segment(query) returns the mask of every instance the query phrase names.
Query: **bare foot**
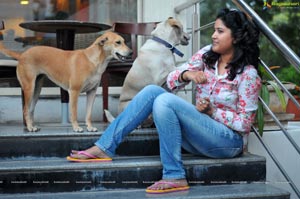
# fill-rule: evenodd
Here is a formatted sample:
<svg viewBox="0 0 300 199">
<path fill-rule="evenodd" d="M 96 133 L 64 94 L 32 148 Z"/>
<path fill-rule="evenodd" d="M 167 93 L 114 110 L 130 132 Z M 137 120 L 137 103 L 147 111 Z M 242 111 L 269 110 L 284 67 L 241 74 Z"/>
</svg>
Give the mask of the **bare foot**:
<svg viewBox="0 0 300 199">
<path fill-rule="evenodd" d="M 95 146 L 94 146 L 90 148 L 85 150 L 85 152 L 89 153 L 90 154 L 99 158 L 111 158 L 103 152 L 99 147 Z M 73 150 L 72 149 L 71 155 L 73 158 L 82 159 L 87 159 L 90 158 L 85 155 L 78 154 L 79 151 Z"/>
<path fill-rule="evenodd" d="M 187 180 L 185 179 L 167 179 L 165 180 L 163 179 L 159 181 L 148 187 L 146 188 L 149 190 L 162 190 L 174 188 L 175 187 L 171 185 L 173 184 L 175 184 L 179 187 L 189 186 L 188 185 Z M 170 182 L 170 184 L 169 184 L 166 182 Z"/>
</svg>

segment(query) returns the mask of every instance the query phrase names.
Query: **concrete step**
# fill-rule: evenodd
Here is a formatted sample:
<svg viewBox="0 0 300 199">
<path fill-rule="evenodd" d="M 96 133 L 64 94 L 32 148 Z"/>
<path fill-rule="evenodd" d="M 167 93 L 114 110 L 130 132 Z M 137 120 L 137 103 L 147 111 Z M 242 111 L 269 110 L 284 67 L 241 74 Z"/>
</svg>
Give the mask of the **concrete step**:
<svg viewBox="0 0 300 199">
<path fill-rule="evenodd" d="M 133 188 L 144 188 L 161 178 L 162 169 L 159 156 L 120 156 L 115 158 L 111 163 L 70 163 L 64 158 L 27 158 L 14 160 L 0 159 L 0 193 L 24 193 L 47 192 L 69 192 L 74 191 L 97 190 L 115 189 L 120 188 L 124 189 Z M 254 182 L 264 182 L 266 175 L 266 162 L 264 157 L 253 155 L 247 153 L 239 157 L 231 159 L 212 159 L 184 154 L 183 159 L 187 174 L 187 178 L 191 186 L 202 184 L 222 184 Z"/>
<path fill-rule="evenodd" d="M 92 146 L 95 141 L 99 138 L 106 127 L 108 123 L 99 123 L 94 125 L 98 128 L 98 132 L 91 132 L 77 133 L 73 132 L 71 125 L 65 125 L 58 123 L 40 123 L 41 131 L 34 133 L 30 133 L 25 130 L 23 124 L 2 124 L 0 130 L 0 158 L 13 158 L 36 157 L 64 157 L 68 155 L 72 149 L 78 150 L 82 150 Z M 116 152 L 120 155 L 132 156 L 151 155 L 159 155 L 159 149 L 158 136 L 155 128 L 145 128 L 143 129 L 137 129 L 126 137 L 122 144 L 118 148 Z"/>
<path fill-rule="evenodd" d="M 76 199 L 91 199 L 98 198 L 121 199 L 130 199 L 134 198 L 141 199 L 154 198 L 161 199 L 159 198 L 180 199 L 178 198 L 187 199 L 290 199 L 290 194 L 285 191 L 263 183 L 256 183 L 254 184 L 246 184 L 224 185 L 202 186 L 192 186 L 190 190 L 183 192 L 170 193 L 168 194 L 152 195 L 146 194 L 144 189 L 139 189 L 99 191 L 74 192 L 64 193 L 47 193 L 25 194 L 14 194 L 8 195 L 0 194 L 0 199 L 65 199 L 69 198 Z"/>
</svg>

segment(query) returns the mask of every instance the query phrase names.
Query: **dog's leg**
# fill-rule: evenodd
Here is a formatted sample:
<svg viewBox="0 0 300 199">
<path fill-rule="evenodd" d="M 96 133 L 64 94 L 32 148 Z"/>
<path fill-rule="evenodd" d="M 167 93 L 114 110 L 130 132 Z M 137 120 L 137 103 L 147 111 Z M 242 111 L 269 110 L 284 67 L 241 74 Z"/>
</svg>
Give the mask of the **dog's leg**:
<svg viewBox="0 0 300 199">
<path fill-rule="evenodd" d="M 97 128 L 93 127 L 92 124 L 91 118 L 92 112 L 92 108 L 95 100 L 96 94 L 97 89 L 99 85 L 98 85 L 93 89 L 91 90 L 86 92 L 87 96 L 86 109 L 86 120 L 87 130 L 90 132 L 94 132 L 98 131 Z"/>
<path fill-rule="evenodd" d="M 78 100 L 80 92 L 79 91 L 74 89 L 70 89 L 69 93 L 70 99 L 71 115 L 71 121 L 73 129 L 73 131 L 78 132 L 83 132 L 83 128 L 82 128 L 78 125 L 77 116 Z"/>
<path fill-rule="evenodd" d="M 33 121 L 34 119 L 34 113 L 35 107 L 37 103 L 39 96 L 41 92 L 42 87 L 45 77 L 44 75 L 41 75 L 37 77 L 34 90 L 33 95 L 31 102 L 29 111 L 30 113 L 30 117 L 31 117 Z"/>
<path fill-rule="evenodd" d="M 33 117 L 34 107 L 30 106 L 33 104 L 32 102 L 34 94 L 35 86 L 35 78 L 33 78 L 29 81 L 20 81 L 21 83 L 24 95 L 24 99 L 23 114 L 25 121 L 27 129 L 30 132 L 35 132 L 39 130 L 40 129 L 33 125 Z M 29 80 L 28 78 L 27 80 Z"/>
</svg>

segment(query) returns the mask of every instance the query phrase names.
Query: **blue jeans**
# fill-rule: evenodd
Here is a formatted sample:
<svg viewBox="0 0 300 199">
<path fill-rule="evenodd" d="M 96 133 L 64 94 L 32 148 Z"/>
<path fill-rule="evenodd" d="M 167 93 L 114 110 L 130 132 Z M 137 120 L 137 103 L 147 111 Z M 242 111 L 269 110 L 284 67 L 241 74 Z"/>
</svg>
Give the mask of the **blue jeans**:
<svg viewBox="0 0 300 199">
<path fill-rule="evenodd" d="M 240 135 L 224 125 L 216 121 L 207 115 L 200 112 L 196 109 L 194 105 L 179 97 L 169 92 L 158 86 L 153 85 L 149 85 L 139 92 L 132 100 L 124 111 L 109 125 L 100 138 L 95 144 L 109 156 L 114 156 L 116 149 L 126 135 L 133 131 L 137 127 L 152 113 L 155 124 L 159 134 L 160 152 L 161 161 L 163 166 L 163 179 L 178 179 L 185 178 L 185 172 L 182 161 L 181 152 L 181 147 L 193 154 L 205 156 L 213 158 L 230 158 L 238 155 L 242 152 L 243 144 L 243 139 Z"/>
</svg>

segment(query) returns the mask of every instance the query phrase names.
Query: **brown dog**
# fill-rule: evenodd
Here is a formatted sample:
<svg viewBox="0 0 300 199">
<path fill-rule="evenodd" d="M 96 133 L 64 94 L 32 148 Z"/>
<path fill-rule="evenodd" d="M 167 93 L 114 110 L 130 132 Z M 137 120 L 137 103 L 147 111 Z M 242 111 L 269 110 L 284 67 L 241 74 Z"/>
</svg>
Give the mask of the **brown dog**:
<svg viewBox="0 0 300 199">
<path fill-rule="evenodd" d="M 77 118 L 77 108 L 78 98 L 81 92 L 86 92 L 87 96 L 87 102 L 86 123 L 88 131 L 97 131 L 97 128 L 93 127 L 91 121 L 91 116 L 92 108 L 95 98 L 97 89 L 101 79 L 102 74 L 105 70 L 109 61 L 113 58 L 115 58 L 122 61 L 133 52 L 126 46 L 122 37 L 115 33 L 111 32 L 106 32 L 98 38 L 96 40 L 92 45 L 85 49 L 69 51 L 62 50 L 57 48 L 42 46 L 33 47 L 20 54 L 4 48 L 2 44 L 0 47 L 0 51 L 18 60 L 17 72 L 17 76 L 24 93 L 24 102 L 23 113 L 28 131 L 33 132 L 40 130 L 34 125 L 33 116 L 35 106 L 42 87 L 42 79 L 37 77 L 42 74 L 46 75 L 51 80 L 59 86 L 68 91 L 70 98 L 71 120 L 74 132 L 83 132 L 83 128 L 78 125 Z"/>
</svg>

